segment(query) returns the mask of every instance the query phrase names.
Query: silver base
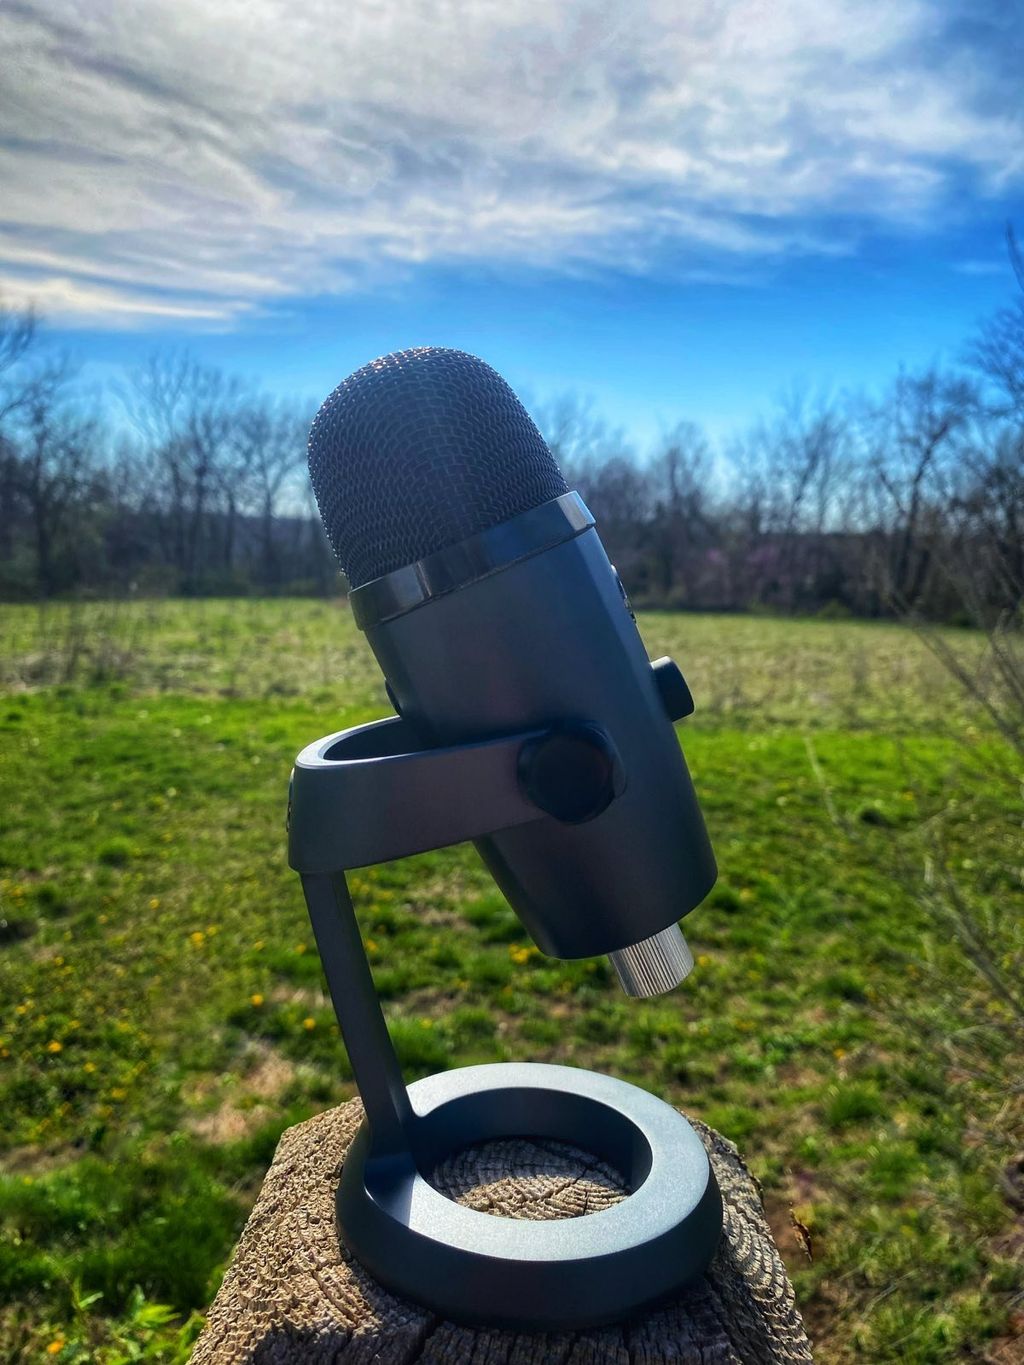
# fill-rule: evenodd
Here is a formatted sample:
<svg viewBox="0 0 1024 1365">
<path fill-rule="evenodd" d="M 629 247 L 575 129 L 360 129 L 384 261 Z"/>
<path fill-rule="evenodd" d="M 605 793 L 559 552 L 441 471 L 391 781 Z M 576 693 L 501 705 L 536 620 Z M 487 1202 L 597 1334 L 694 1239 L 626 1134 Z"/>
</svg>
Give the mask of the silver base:
<svg viewBox="0 0 1024 1365">
<path fill-rule="evenodd" d="M 675 988 L 687 977 L 694 967 L 694 959 L 680 929 L 675 924 L 657 934 L 609 955 L 620 984 L 627 995 L 633 997 L 646 997 L 661 994 Z"/>
</svg>

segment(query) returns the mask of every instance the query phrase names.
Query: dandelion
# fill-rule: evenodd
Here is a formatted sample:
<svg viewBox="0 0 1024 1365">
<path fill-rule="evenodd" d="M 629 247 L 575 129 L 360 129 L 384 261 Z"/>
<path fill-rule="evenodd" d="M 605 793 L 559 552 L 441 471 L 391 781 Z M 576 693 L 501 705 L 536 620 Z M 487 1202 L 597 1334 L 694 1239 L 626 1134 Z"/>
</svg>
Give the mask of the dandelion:
<svg viewBox="0 0 1024 1365">
<path fill-rule="evenodd" d="M 262 950 L 266 944 L 263 939 L 255 941 L 252 948 L 256 951 Z"/>
<path fill-rule="evenodd" d="M 712 960 L 709 954 L 699 954 L 696 960 L 699 967 L 708 967 Z"/>
<path fill-rule="evenodd" d="M 296 945 L 294 951 L 298 954 L 304 954 L 307 950 L 307 946 L 305 943 L 301 943 Z"/>
<path fill-rule="evenodd" d="M 158 897 L 152 897 L 149 901 L 149 909 L 154 910 L 158 909 L 160 905 L 160 901 Z"/>
<path fill-rule="evenodd" d="M 205 934 L 200 930 L 195 930 L 188 936 L 193 946 L 198 947 L 202 945 L 205 939 Z"/>
<path fill-rule="evenodd" d="M 47 1045 L 46 1051 L 51 1054 L 59 1054 L 63 1049 L 63 1044 L 57 1040 L 51 1040 Z"/>
<path fill-rule="evenodd" d="M 834 1048 L 834 1055 L 837 1060 L 842 1060 L 847 1055 L 846 1050 L 840 1047 Z"/>
<path fill-rule="evenodd" d="M 376 941 L 371 938 L 368 938 L 365 943 L 366 950 L 370 953 L 374 953 L 378 951 L 378 945 Z"/>
<path fill-rule="evenodd" d="M 311 1017 L 306 1017 L 303 1021 L 304 1030 L 311 1031 L 316 1028 L 316 1020 Z"/>
<path fill-rule="evenodd" d="M 250 996 L 250 1002 L 253 1007 L 258 1008 L 262 1006 L 264 1002 L 264 996 L 259 993 L 255 993 Z"/>
<path fill-rule="evenodd" d="M 91 1061 L 86 1061 L 83 1066 L 83 1070 L 87 1073 L 91 1074 L 95 1072 L 97 1068 L 95 1063 Z"/>
<path fill-rule="evenodd" d="M 65 1342 L 61 1339 L 55 1339 L 48 1344 L 46 1348 L 47 1354 L 52 1356 L 57 1354 L 63 1349 Z"/>
<path fill-rule="evenodd" d="M 117 1102 L 123 1101 L 127 1095 L 127 1090 L 122 1087 L 114 1087 L 110 1093 L 110 1098 Z"/>
<path fill-rule="evenodd" d="M 424 1029 L 432 1029 L 433 1025 L 433 1020 L 427 1018 L 423 1018 L 420 1022 L 421 1027 Z"/>
</svg>

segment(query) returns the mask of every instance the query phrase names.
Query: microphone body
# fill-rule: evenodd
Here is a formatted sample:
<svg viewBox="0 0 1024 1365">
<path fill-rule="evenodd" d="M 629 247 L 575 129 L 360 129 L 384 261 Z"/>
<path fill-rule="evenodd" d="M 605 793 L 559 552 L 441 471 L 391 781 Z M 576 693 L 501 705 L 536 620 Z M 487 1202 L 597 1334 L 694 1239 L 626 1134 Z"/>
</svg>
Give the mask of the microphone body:
<svg viewBox="0 0 1024 1365">
<path fill-rule="evenodd" d="M 716 879 L 715 862 L 672 721 L 693 709 L 686 684 L 669 660 L 677 700 L 666 705 L 666 673 L 654 674 L 617 575 L 581 500 L 570 491 L 541 435 L 507 384 L 484 362 L 460 352 L 424 347 L 386 357 L 360 369 L 328 397 L 313 423 L 309 448 L 311 476 L 325 528 L 351 585 L 350 602 L 383 671 L 393 703 L 424 745 L 452 745 L 537 728 L 548 736 L 520 754 L 518 778 L 522 791 L 538 808 L 538 820 L 479 839 L 476 846 L 505 896 L 543 951 L 567 959 L 609 953 L 628 994 L 651 994 L 677 985 L 694 964 L 676 923 L 704 898 Z"/>
<path fill-rule="evenodd" d="M 367 639 L 383 671 L 395 706 L 426 744 L 450 744 L 538 726 L 564 725 L 570 738 L 595 726 L 613 743 L 606 774 L 608 805 L 596 815 L 578 820 L 551 816 L 477 840 L 476 847 L 506 898 L 542 951 L 562 959 L 613 953 L 661 933 L 701 901 L 715 882 L 716 866 L 687 768 L 620 582 L 592 524 L 579 531 L 569 526 L 563 541 L 498 567 L 386 619 L 364 621 Z M 351 595 L 357 618 L 366 611 L 358 589 Z M 580 756 L 568 751 L 561 760 L 568 766 Z M 516 518 L 522 524 L 546 508 Z"/>
</svg>

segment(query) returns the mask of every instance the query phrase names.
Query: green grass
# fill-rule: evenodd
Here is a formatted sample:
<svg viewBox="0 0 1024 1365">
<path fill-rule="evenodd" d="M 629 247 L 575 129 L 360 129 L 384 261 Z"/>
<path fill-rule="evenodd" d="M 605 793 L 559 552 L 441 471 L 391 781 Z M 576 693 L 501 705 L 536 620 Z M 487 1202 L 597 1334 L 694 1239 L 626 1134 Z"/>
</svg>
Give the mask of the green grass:
<svg viewBox="0 0 1024 1365">
<path fill-rule="evenodd" d="M 699 711 L 680 731 L 720 862 L 720 884 L 686 925 L 700 968 L 678 993 L 649 1003 L 625 1000 L 603 960 L 564 964 L 539 955 L 467 847 L 363 871 L 353 878 L 364 937 L 408 1077 L 454 1065 L 526 1057 L 605 1069 L 650 1088 L 738 1142 L 759 1180 L 821 1361 L 946 1361 L 981 1353 L 1008 1325 L 1021 1292 L 1020 1239 L 996 1179 L 1016 1101 L 975 1079 L 936 1043 L 962 1027 L 968 1000 L 999 1016 L 976 975 L 911 895 L 922 824 L 944 810 L 950 863 L 985 908 L 1019 925 L 1021 808 L 997 773 L 1008 757 L 927 650 L 899 627 L 653 614 L 640 618 L 652 655 L 671 651 L 690 679 Z M 283 1128 L 354 1093 L 295 877 L 285 866 L 283 826 L 287 774 L 296 750 L 317 735 L 385 713 L 382 681 L 345 609 L 319 602 L 250 601 L 0 608 L 0 780 L 6 797 L 0 819 L 0 1097 L 5 1118 L 0 1196 L 0 1359 L 18 1361 L 183 1360 Z M 790 1221 L 790 1208 L 814 1240 L 808 1264 Z M 977 639 L 952 632 L 955 648 L 981 657 Z"/>
</svg>

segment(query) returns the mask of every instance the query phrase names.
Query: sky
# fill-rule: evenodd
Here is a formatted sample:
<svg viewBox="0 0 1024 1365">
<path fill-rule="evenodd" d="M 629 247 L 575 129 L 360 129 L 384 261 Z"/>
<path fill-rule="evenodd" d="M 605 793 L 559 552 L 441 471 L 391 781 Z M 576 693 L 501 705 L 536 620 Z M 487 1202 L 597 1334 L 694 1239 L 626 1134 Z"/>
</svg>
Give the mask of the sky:
<svg viewBox="0 0 1024 1365">
<path fill-rule="evenodd" d="M 1024 0 L 356 0 L 344 5 L 318 0 L 4 0 L 0 5 L 0 294 L 9 306 L 33 305 L 95 380 L 119 375 L 155 348 L 190 348 L 198 357 L 314 404 L 356 367 L 382 353 L 421 344 L 451 345 L 482 355 L 534 404 L 571 390 L 642 444 L 684 418 L 724 437 L 796 387 L 822 394 L 882 385 L 898 368 L 956 362 L 974 326 L 1014 294 L 1003 236 L 1008 219 L 1024 227 Z"/>
</svg>

